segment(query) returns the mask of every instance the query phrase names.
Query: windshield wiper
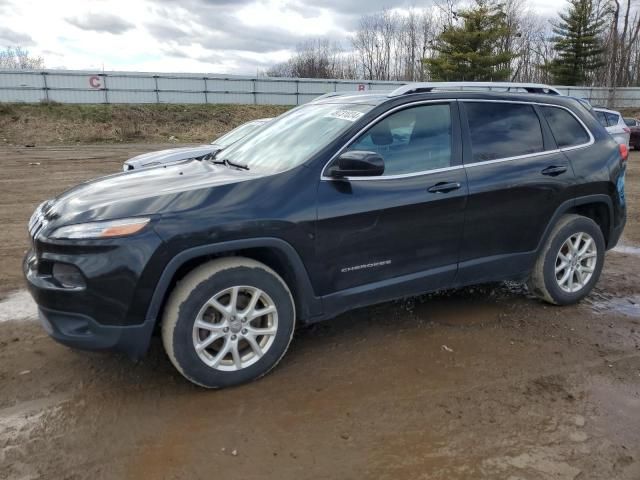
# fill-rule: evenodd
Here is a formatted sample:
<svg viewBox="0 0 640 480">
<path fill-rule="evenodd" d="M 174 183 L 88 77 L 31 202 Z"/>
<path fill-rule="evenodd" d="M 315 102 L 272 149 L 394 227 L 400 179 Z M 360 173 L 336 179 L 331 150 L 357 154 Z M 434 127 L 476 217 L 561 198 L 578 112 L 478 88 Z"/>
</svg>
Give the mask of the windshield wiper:
<svg viewBox="0 0 640 480">
<path fill-rule="evenodd" d="M 209 158 L 208 159 L 211 163 L 216 164 L 225 165 L 223 166 L 237 168 L 245 170 L 250 170 L 250 168 L 246 165 L 232 162 L 226 159 L 222 159 L 218 160 L 215 159 L 215 154 Z"/>
</svg>

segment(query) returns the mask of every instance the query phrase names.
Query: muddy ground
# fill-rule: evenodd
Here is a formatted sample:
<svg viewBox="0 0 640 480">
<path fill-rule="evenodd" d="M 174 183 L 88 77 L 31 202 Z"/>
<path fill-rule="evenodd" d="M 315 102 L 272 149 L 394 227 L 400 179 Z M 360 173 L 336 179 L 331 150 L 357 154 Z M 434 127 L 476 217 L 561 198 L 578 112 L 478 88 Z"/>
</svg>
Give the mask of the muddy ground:
<svg viewBox="0 0 640 480">
<path fill-rule="evenodd" d="M 122 356 L 72 351 L 51 341 L 34 320 L 33 307 L 21 289 L 19 262 L 27 243 L 23 227 L 32 209 L 40 201 L 83 179 L 117 170 L 124 158 L 149 146 L 0 149 L 3 172 L 0 178 L 0 283 L 5 301 L 0 302 L 0 478 L 103 479 L 117 478 L 334 479 L 640 479 L 640 222 L 640 154 L 632 154 L 627 182 L 629 221 L 622 247 L 608 253 L 606 266 L 596 290 L 580 305 L 555 309 L 529 297 L 519 285 L 507 284 L 476 287 L 362 309 L 298 332 L 287 356 L 275 371 L 258 382 L 225 391 L 207 392 L 188 384 L 172 368 L 156 340 L 147 359 L 135 365 Z"/>
</svg>

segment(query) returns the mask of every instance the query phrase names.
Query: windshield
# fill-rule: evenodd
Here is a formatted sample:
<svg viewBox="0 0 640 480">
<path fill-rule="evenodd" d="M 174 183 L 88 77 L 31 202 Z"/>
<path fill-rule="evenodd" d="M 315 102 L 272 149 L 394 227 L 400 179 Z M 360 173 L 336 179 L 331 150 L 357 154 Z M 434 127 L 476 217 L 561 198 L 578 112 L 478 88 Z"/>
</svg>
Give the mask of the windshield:
<svg viewBox="0 0 640 480">
<path fill-rule="evenodd" d="M 373 105 L 353 104 L 309 104 L 297 108 L 268 123 L 255 134 L 243 141 L 229 147 L 221 153 L 221 161 L 227 161 L 254 169 L 276 172 L 283 171 L 300 165 L 346 130 L 365 113 L 372 109 Z"/>
<path fill-rule="evenodd" d="M 212 142 L 212 144 L 219 145 L 224 147 L 228 147 L 230 145 L 243 138 L 251 133 L 256 130 L 267 122 L 252 121 L 241 125 L 222 136 Z"/>
</svg>

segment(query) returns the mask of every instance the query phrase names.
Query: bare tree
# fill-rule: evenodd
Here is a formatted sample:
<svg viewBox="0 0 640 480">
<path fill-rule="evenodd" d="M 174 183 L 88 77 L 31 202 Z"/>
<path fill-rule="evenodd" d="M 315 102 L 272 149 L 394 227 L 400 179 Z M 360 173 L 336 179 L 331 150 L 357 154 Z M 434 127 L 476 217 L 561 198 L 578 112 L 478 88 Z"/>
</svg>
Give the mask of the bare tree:
<svg viewBox="0 0 640 480">
<path fill-rule="evenodd" d="M 362 76 L 367 79 L 388 80 L 425 80 L 425 75 L 422 60 L 429 53 L 435 34 L 435 12 L 431 9 L 410 9 L 405 14 L 395 13 L 388 10 L 363 16 L 357 29 L 352 39 L 352 46 L 358 59 L 359 69 Z"/>
<path fill-rule="evenodd" d="M 638 81 L 638 70 L 639 66 L 637 62 L 638 54 L 638 38 L 640 30 L 640 12 L 633 7 L 632 0 L 624 2 L 617 0 L 612 0 L 611 7 L 611 27 L 607 40 L 607 57 L 608 85 L 612 88 L 610 102 L 615 96 L 615 89 L 619 86 L 629 86 Z"/>
<path fill-rule="evenodd" d="M 339 43 L 325 38 L 318 38 L 299 44 L 294 55 L 287 61 L 273 66 L 267 72 L 267 76 L 278 77 L 317 78 L 351 78 L 355 73 L 354 60 L 343 51 Z"/>
<path fill-rule="evenodd" d="M 36 56 L 32 56 L 28 50 L 16 45 L 15 47 L 7 47 L 4 51 L 0 51 L 0 69 L 26 70 L 27 69 L 44 69 L 44 61 L 42 57 Z"/>
</svg>

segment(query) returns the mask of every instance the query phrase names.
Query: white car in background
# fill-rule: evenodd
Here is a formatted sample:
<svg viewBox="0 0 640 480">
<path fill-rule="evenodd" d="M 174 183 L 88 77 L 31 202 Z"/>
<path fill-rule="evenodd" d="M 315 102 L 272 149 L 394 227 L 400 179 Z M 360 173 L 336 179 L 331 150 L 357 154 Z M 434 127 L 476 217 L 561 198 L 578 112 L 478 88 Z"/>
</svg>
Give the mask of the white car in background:
<svg viewBox="0 0 640 480">
<path fill-rule="evenodd" d="M 616 141 L 619 144 L 625 144 L 628 148 L 630 139 L 630 129 L 626 124 L 620 112 L 612 110 L 597 107 L 593 109 L 595 115 L 598 120 Z"/>
<path fill-rule="evenodd" d="M 241 125 L 215 140 L 210 144 L 201 145 L 193 147 L 183 147 L 151 152 L 136 156 L 124 162 L 123 169 L 125 172 L 158 166 L 194 158 L 199 158 L 208 155 L 212 155 L 258 130 L 262 126 L 273 118 L 264 118 L 250 121 Z"/>
</svg>

